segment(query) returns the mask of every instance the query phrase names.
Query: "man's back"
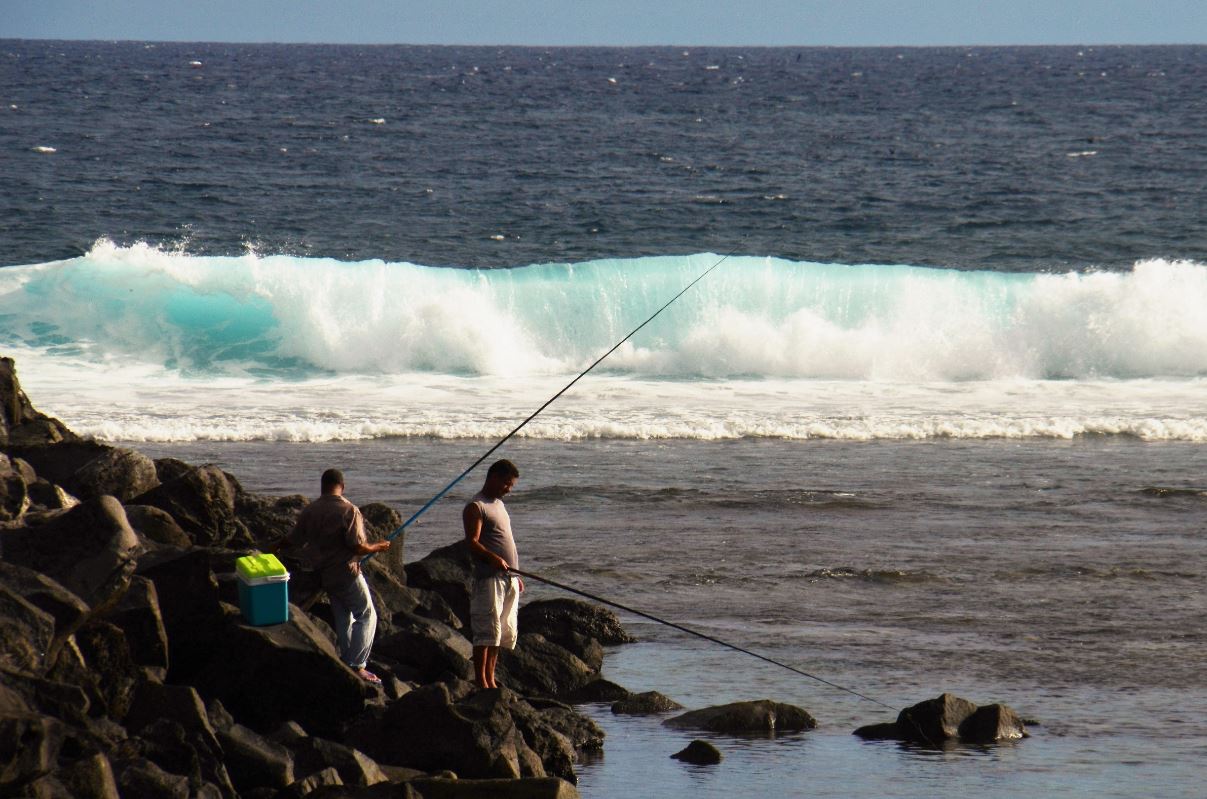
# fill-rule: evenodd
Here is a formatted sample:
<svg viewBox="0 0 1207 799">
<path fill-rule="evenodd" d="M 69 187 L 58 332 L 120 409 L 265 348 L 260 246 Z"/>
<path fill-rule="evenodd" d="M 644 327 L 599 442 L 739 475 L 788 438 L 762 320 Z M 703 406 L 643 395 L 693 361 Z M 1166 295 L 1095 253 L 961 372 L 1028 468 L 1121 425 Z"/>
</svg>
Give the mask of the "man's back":
<svg viewBox="0 0 1207 799">
<path fill-rule="evenodd" d="M 356 506 L 340 495 L 324 494 L 304 508 L 297 521 L 292 541 L 297 547 L 301 558 L 309 567 L 321 574 L 324 587 L 329 589 L 344 586 L 354 580 L 358 573 L 357 554 L 358 547 L 366 542 L 362 517 Z"/>
</svg>

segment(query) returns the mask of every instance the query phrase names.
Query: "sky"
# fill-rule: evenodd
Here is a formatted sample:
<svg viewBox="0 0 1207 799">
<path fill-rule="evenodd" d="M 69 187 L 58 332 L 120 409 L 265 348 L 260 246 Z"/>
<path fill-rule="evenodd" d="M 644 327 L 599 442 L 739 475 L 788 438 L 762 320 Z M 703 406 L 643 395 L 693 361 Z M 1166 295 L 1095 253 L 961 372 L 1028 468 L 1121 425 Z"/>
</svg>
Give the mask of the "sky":
<svg viewBox="0 0 1207 799">
<path fill-rule="evenodd" d="M 192 0 L 0 0 L 0 38 L 81 39 L 164 41 L 290 42 L 579 46 L 584 45 L 889 46 L 1053 44 L 1207 44 L 1207 0 L 744 0 L 431 0 Z"/>
</svg>

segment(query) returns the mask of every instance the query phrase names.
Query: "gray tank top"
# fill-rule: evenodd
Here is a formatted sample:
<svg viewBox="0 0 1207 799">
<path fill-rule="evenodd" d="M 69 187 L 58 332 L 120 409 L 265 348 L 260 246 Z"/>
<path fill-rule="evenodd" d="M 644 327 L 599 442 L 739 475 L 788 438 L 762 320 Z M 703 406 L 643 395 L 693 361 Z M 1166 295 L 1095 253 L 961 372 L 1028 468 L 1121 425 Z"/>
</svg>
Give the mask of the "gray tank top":
<svg viewBox="0 0 1207 799">
<path fill-rule="evenodd" d="M 479 541 L 488 550 L 504 559 L 511 568 L 519 568 L 518 555 L 512 533 L 509 516 L 505 506 L 501 499 L 490 499 L 480 492 L 474 496 L 472 502 L 477 505 L 482 516 L 482 525 Z M 475 560 L 474 569 L 474 577 L 479 578 L 491 576 L 499 572 L 491 564 Z"/>
</svg>

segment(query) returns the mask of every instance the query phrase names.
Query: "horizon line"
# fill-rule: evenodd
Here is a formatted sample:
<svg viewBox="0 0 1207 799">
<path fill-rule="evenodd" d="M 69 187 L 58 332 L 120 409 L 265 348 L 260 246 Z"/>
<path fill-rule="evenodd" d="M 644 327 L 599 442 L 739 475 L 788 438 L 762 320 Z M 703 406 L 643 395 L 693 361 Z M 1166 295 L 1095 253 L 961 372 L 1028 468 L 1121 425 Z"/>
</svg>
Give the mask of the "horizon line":
<svg viewBox="0 0 1207 799">
<path fill-rule="evenodd" d="M 593 49 L 707 48 L 712 49 L 878 49 L 1047 48 L 1100 47 L 1107 48 L 1130 47 L 1203 47 L 1207 43 L 1163 41 L 1141 42 L 1076 42 L 1008 43 L 848 44 L 720 44 L 696 43 L 586 44 L 438 42 L 369 42 L 301 40 L 240 40 L 170 39 L 48 37 L 0 37 L 0 42 L 53 42 L 124 44 L 264 45 L 349 46 L 372 47 L 415 47 Z"/>
</svg>

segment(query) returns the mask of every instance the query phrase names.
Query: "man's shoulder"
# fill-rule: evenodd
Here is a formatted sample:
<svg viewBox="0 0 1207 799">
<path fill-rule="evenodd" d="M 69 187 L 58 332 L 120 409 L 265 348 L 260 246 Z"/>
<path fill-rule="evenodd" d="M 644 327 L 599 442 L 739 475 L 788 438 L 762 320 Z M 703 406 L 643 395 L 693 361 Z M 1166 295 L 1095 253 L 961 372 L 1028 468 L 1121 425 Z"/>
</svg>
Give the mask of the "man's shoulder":
<svg viewBox="0 0 1207 799">
<path fill-rule="evenodd" d="M 343 496 L 329 495 L 322 495 L 311 502 L 301 512 L 306 515 L 339 513 L 344 515 L 353 514 L 359 515 L 360 511 L 358 507 Z"/>
</svg>

